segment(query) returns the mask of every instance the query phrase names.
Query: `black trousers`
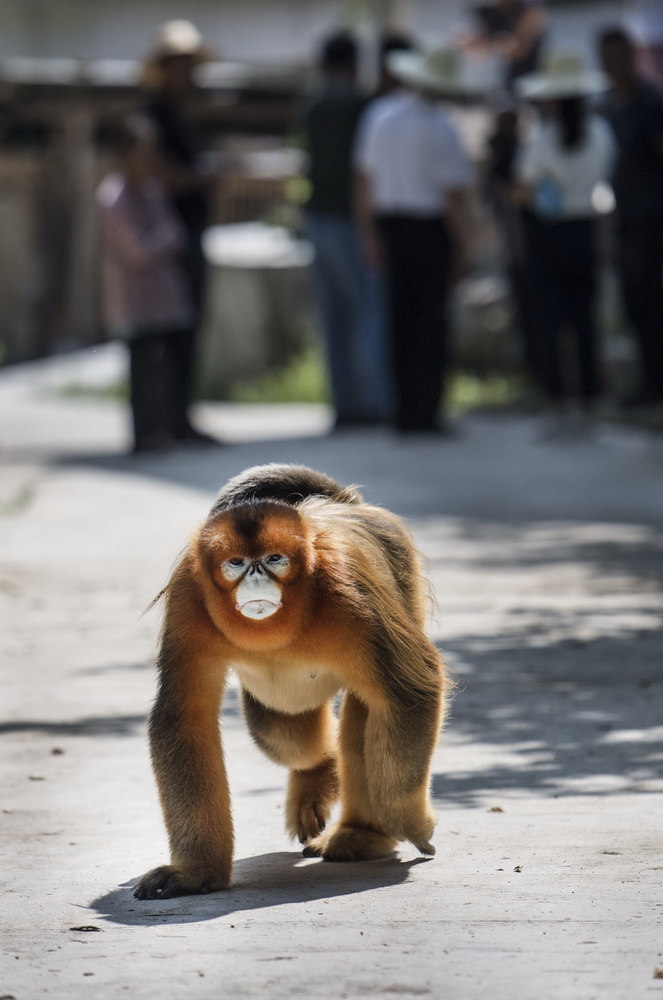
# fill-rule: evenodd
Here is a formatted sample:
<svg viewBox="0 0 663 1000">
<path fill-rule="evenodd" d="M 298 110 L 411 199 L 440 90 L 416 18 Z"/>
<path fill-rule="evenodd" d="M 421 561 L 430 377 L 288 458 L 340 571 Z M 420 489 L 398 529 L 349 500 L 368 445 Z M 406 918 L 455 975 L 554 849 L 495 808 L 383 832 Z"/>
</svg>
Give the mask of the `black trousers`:
<svg viewBox="0 0 663 1000">
<path fill-rule="evenodd" d="M 185 437 L 189 427 L 188 412 L 190 401 L 193 361 L 194 329 L 177 327 L 160 329 L 137 334 L 128 341 L 130 357 L 130 398 L 136 447 L 155 445 L 171 439 L 179 440 Z"/>
<path fill-rule="evenodd" d="M 634 329 L 639 341 L 645 394 L 652 399 L 663 399 L 663 213 L 621 221 L 618 228 L 618 255 L 623 299 L 627 316 Z"/>
<path fill-rule="evenodd" d="M 565 372 L 562 332 L 567 327 L 573 330 L 580 397 L 588 403 L 600 393 L 600 381 L 598 355 L 598 335 L 595 316 L 596 270 L 595 229 L 592 219 L 577 219 L 546 222 L 528 214 L 526 222 L 526 245 L 533 300 L 536 305 L 536 319 L 530 335 L 540 338 L 533 352 L 541 389 L 553 400 L 575 395 Z"/>
<path fill-rule="evenodd" d="M 404 431 L 425 431 L 435 429 L 443 391 L 448 358 L 448 331 L 446 312 L 452 262 L 451 243 L 447 226 L 442 218 L 426 219 L 397 215 L 384 215 L 377 218 L 385 253 L 385 267 L 387 290 L 387 310 L 396 398 L 396 427 Z"/>
</svg>

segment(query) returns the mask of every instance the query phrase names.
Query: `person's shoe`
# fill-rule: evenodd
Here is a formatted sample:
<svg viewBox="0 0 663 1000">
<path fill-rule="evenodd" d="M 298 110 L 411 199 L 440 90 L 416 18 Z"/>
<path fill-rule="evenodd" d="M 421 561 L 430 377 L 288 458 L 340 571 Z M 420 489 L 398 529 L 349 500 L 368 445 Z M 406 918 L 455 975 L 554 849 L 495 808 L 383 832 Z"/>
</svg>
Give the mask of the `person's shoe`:
<svg viewBox="0 0 663 1000">
<path fill-rule="evenodd" d="M 462 436 L 457 424 L 446 419 L 440 419 L 431 423 L 419 424 L 396 424 L 396 431 L 403 436 L 410 436 L 419 435 L 431 437 L 445 438 L 451 440 Z"/>
<path fill-rule="evenodd" d="M 367 415 L 341 415 L 336 416 L 333 427 L 333 431 L 349 430 L 385 426 L 389 422 L 388 418 L 379 416 Z"/>
</svg>

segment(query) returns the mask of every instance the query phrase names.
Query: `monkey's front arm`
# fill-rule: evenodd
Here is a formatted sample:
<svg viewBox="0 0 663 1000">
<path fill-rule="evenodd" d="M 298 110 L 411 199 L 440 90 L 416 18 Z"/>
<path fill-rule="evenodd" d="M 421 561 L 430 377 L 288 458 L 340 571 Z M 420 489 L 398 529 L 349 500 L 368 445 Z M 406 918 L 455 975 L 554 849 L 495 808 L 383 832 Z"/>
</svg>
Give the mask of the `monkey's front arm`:
<svg viewBox="0 0 663 1000">
<path fill-rule="evenodd" d="M 139 899 L 165 898 L 190 893 L 204 893 L 227 887 L 230 883 L 233 847 L 233 832 L 229 791 L 221 744 L 218 719 L 226 672 L 214 659 L 204 641 L 194 644 L 181 641 L 171 608 L 167 614 L 160 660 L 161 669 L 159 691 L 149 721 L 151 754 L 171 849 L 171 863 L 154 869 L 142 877 L 133 893 Z"/>
</svg>

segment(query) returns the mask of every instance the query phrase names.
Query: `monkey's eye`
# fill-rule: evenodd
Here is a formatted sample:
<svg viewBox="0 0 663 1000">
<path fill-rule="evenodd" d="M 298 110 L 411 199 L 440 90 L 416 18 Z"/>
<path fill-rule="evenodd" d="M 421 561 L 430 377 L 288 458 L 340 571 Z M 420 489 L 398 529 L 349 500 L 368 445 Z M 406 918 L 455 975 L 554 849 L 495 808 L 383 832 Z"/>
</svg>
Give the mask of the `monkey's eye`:
<svg viewBox="0 0 663 1000">
<path fill-rule="evenodd" d="M 248 565 L 247 560 L 240 557 L 234 557 L 224 561 L 221 565 L 221 571 L 225 578 L 230 581 L 237 579 L 243 574 L 247 565 Z"/>
<path fill-rule="evenodd" d="M 290 566 L 290 560 L 288 557 L 278 553 L 272 553 L 263 557 L 263 564 L 269 569 L 270 573 L 278 577 L 283 578 L 288 574 Z"/>
</svg>

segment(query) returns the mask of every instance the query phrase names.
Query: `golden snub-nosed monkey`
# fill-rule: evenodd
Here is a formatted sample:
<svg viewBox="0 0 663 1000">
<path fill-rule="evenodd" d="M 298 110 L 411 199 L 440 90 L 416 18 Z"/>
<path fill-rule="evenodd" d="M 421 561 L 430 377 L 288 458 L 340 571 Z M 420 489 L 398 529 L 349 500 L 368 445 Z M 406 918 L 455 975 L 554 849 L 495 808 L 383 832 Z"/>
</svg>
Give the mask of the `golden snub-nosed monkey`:
<svg viewBox="0 0 663 1000">
<path fill-rule="evenodd" d="M 233 846 L 230 800 L 219 729 L 220 705 L 228 672 L 233 669 L 241 685 L 244 715 L 254 740 L 268 757 L 289 769 L 286 809 L 287 831 L 305 845 L 304 854 L 342 862 L 390 855 L 398 841 L 408 840 L 423 854 L 435 853 L 430 841 L 436 820 L 429 801 L 429 770 L 443 711 L 444 666 L 425 631 L 427 601 L 416 552 L 409 534 L 397 516 L 366 503 L 354 488 L 343 488 L 325 475 L 300 466 L 268 465 L 250 469 L 226 484 L 164 589 L 165 611 L 159 659 L 159 689 L 149 722 L 151 753 L 171 849 L 171 863 L 146 873 L 135 888 L 137 898 L 150 899 L 222 889 L 230 884 Z M 339 820 L 326 829 L 332 805 L 340 797 Z M 332 710 L 332 699 L 344 692 L 338 720 Z"/>
</svg>

